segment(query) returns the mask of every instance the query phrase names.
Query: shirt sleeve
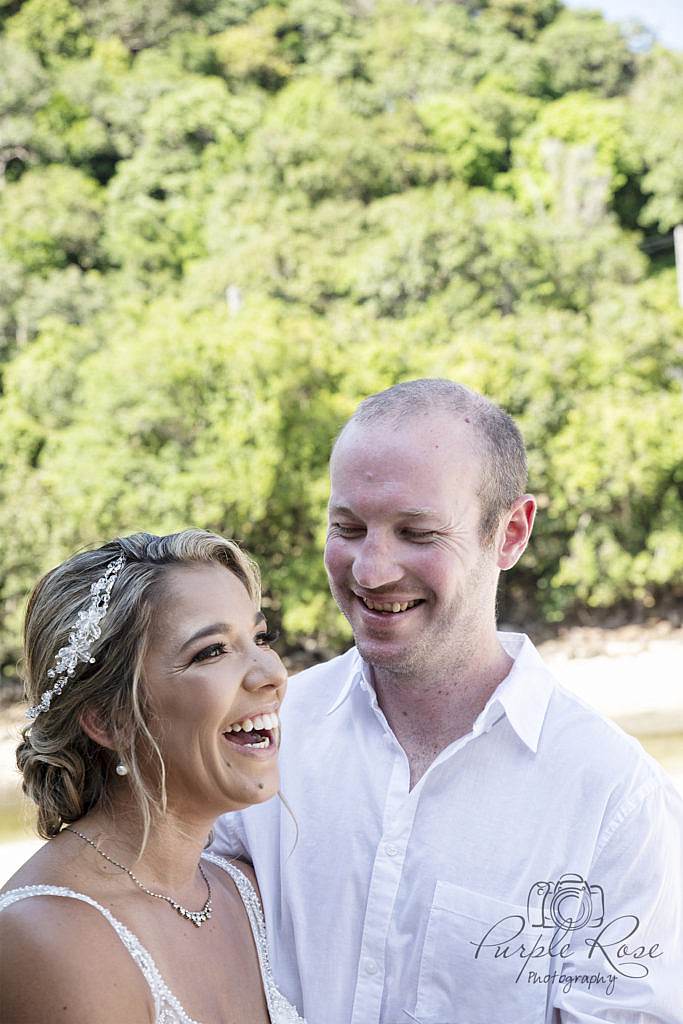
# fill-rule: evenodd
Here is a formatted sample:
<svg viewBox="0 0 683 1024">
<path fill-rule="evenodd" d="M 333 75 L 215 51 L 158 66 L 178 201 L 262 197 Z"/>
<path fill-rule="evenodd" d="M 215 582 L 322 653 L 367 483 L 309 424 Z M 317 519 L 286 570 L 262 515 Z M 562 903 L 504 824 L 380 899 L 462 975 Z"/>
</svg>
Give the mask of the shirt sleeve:
<svg viewBox="0 0 683 1024">
<path fill-rule="evenodd" d="M 596 912 L 590 926 L 568 933 L 570 949 L 556 983 L 554 1006 L 562 1024 L 683 1024 L 683 801 L 667 778 L 658 777 L 643 784 L 609 822 L 600 841 L 588 883 L 592 888 L 593 911 L 603 910 L 601 925 L 594 924 L 600 915 Z"/>
<path fill-rule="evenodd" d="M 245 860 L 251 863 L 252 858 L 240 812 L 232 812 L 220 816 L 214 825 L 212 841 L 210 847 L 211 852 L 228 859 L 237 858 Z"/>
</svg>

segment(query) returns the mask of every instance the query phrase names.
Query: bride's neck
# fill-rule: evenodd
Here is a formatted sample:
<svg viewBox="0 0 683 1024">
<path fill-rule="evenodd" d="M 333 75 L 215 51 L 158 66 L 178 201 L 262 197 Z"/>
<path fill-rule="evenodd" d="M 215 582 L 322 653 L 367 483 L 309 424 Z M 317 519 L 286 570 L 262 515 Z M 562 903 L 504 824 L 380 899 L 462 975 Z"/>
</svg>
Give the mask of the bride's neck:
<svg viewBox="0 0 683 1024">
<path fill-rule="evenodd" d="M 177 888 L 189 887 L 196 881 L 201 854 L 207 843 L 212 822 L 207 820 L 181 821 L 170 812 L 153 822 L 140 856 L 144 833 L 143 821 L 135 809 L 123 805 L 106 810 L 94 810 L 72 826 L 97 843 L 102 852 L 133 872 L 138 877 L 144 876 L 145 884 L 152 888 L 152 883 Z"/>
</svg>

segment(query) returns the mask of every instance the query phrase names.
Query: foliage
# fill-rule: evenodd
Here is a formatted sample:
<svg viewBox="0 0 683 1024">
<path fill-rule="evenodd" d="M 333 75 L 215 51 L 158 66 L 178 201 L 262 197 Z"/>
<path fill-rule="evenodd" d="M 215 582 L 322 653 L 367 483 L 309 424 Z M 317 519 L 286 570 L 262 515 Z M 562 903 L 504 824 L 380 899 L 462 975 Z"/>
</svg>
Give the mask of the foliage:
<svg viewBox="0 0 683 1024">
<path fill-rule="evenodd" d="M 607 97 L 617 95 L 625 91 L 634 77 L 636 65 L 635 59 L 618 27 L 603 20 L 597 12 L 564 11 L 539 34 L 535 55 L 542 72 L 545 88 L 550 95 L 557 97 L 574 90 L 588 90 Z"/>
<path fill-rule="evenodd" d="M 484 8 L 484 14 L 496 24 L 523 38 L 535 38 L 540 30 L 553 21 L 560 12 L 561 6 L 558 0 L 488 0 Z"/>
<path fill-rule="evenodd" d="M 86 32 L 84 20 L 79 10 L 68 0 L 27 0 L 20 9 L 5 25 L 8 39 L 24 47 L 37 55 L 43 64 L 49 67 L 66 59 L 83 57 L 87 55 L 91 46 L 91 41 Z"/>
<path fill-rule="evenodd" d="M 507 621 L 560 620 L 580 610 L 651 604 L 683 593 L 682 499 L 683 327 L 666 233 L 683 218 L 682 58 L 659 48 L 637 56 L 618 28 L 594 14 L 570 12 L 557 0 L 272 0 L 29 0 L 0 4 L 0 662 L 9 673 L 19 651 L 19 624 L 25 596 L 39 573 L 75 549 L 141 527 L 158 532 L 198 524 L 241 538 L 262 564 L 269 612 L 284 626 L 287 643 L 336 649 L 349 635 L 328 594 L 322 561 L 329 444 L 359 399 L 396 381 L 422 375 L 448 375 L 486 392 L 516 415 L 529 444 L 531 483 L 541 502 L 534 544 L 507 583 L 502 614 Z M 643 248 L 664 253 L 651 262 L 641 249 L 640 227 L 657 232 Z"/>
<path fill-rule="evenodd" d="M 0 36 L 0 182 L 4 179 L 13 180 L 19 169 L 39 159 L 34 143 L 33 117 L 47 98 L 49 87 L 49 79 L 36 57 L 24 48 Z"/>
<path fill-rule="evenodd" d="M 5 252 L 19 263 L 27 274 L 41 274 L 52 268 L 65 266 L 71 263 L 87 268 L 98 264 L 100 260 L 99 244 L 103 199 L 98 184 L 79 171 L 68 166 L 53 165 L 29 170 L 20 180 L 7 186 L 0 197 L 0 235 Z"/>
<path fill-rule="evenodd" d="M 652 57 L 634 88 L 629 127 L 633 134 L 646 170 L 642 180 L 642 188 L 648 197 L 640 215 L 641 224 L 658 226 L 663 233 L 683 221 L 683 59 L 681 55 L 659 50 Z"/>
<path fill-rule="evenodd" d="M 516 197 L 533 209 L 542 208 L 590 224 L 599 222 L 604 216 L 609 203 L 630 177 L 642 170 L 642 162 L 628 131 L 625 104 L 621 99 L 603 99 L 584 92 L 574 92 L 544 106 L 535 120 L 512 144 L 512 170 L 506 184 L 511 185 Z"/>
</svg>

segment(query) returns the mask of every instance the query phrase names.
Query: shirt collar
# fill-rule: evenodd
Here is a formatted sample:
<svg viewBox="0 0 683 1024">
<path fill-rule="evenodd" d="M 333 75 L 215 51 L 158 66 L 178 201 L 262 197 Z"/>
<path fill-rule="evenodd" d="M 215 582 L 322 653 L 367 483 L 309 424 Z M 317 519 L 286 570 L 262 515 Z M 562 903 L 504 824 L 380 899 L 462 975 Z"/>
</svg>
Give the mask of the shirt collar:
<svg viewBox="0 0 683 1024">
<path fill-rule="evenodd" d="M 537 751 L 543 724 L 554 687 L 554 680 L 530 639 L 525 634 L 511 633 L 498 633 L 498 638 L 505 651 L 513 660 L 512 668 L 496 689 L 475 722 L 474 731 L 481 732 L 499 718 L 502 710 L 517 735 L 533 753 Z"/>
<path fill-rule="evenodd" d="M 509 673 L 499 685 L 474 723 L 473 730 L 476 735 L 486 731 L 504 714 L 517 735 L 534 754 L 537 750 L 541 731 L 554 685 L 553 678 L 527 635 L 515 633 L 498 633 L 498 639 L 508 655 L 513 659 L 513 665 Z M 369 667 L 364 663 L 358 651 L 354 647 L 345 683 L 326 714 L 331 715 L 347 700 L 355 686 L 359 686 L 368 694 L 372 702 L 376 703 L 376 695 L 370 679 Z"/>
<path fill-rule="evenodd" d="M 362 684 L 364 689 L 371 688 L 369 682 L 369 672 L 368 668 L 363 661 L 357 649 L 354 647 L 351 652 L 351 661 L 349 666 L 346 680 L 340 692 L 326 713 L 328 715 L 334 713 L 348 698 L 354 686 Z"/>
</svg>

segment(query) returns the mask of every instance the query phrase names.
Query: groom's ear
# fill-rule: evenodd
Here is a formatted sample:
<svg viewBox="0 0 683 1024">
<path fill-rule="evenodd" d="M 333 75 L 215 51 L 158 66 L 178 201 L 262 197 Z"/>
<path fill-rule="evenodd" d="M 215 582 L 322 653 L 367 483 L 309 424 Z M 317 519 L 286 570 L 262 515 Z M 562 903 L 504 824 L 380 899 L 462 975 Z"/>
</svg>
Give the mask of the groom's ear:
<svg viewBox="0 0 683 1024">
<path fill-rule="evenodd" d="M 99 745 L 111 750 L 117 749 L 111 737 L 111 732 L 103 722 L 99 713 L 96 709 L 89 707 L 82 712 L 79 719 L 81 727 L 87 736 Z"/>
<path fill-rule="evenodd" d="M 499 536 L 497 565 L 502 570 L 508 570 L 515 565 L 527 547 L 533 526 L 536 512 L 536 501 L 533 495 L 525 494 L 516 500 L 506 518 L 504 528 Z"/>
</svg>

